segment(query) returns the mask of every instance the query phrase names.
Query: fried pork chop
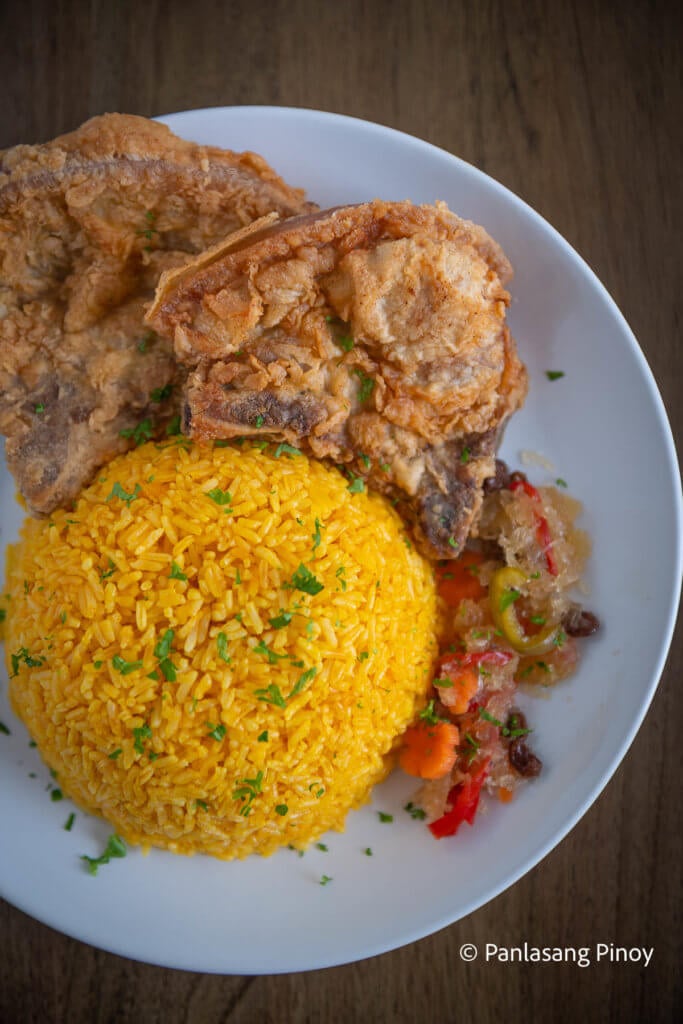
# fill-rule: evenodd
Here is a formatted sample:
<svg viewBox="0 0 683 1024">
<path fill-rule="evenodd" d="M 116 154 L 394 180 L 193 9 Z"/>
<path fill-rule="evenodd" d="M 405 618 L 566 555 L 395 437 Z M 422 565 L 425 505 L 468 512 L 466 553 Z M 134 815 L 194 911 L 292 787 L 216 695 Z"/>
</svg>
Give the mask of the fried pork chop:
<svg viewBox="0 0 683 1024">
<path fill-rule="evenodd" d="M 32 512 L 45 514 L 71 500 L 102 464 L 172 416 L 177 367 L 170 344 L 149 331 L 142 319 L 161 273 L 272 210 L 285 217 L 311 208 L 300 191 L 287 186 L 259 156 L 192 144 L 175 137 L 166 127 L 140 117 L 112 114 L 94 118 L 77 130 L 44 145 L 15 147 L 0 154 L 0 431 L 5 434 L 8 463 Z"/>
<path fill-rule="evenodd" d="M 464 543 L 479 514 L 484 479 L 494 474 L 494 455 L 506 419 L 525 400 L 526 373 L 504 320 L 509 297 L 503 286 L 512 274 L 507 258 L 484 230 L 450 213 L 446 207 L 375 201 L 274 223 L 272 219 L 253 224 L 187 265 L 163 274 L 147 322 L 174 342 L 177 359 L 191 367 L 183 403 L 183 430 L 199 440 L 268 435 L 343 466 L 353 482 L 359 476 L 398 502 L 399 511 L 412 523 L 419 544 L 430 556 L 451 557 Z"/>
</svg>

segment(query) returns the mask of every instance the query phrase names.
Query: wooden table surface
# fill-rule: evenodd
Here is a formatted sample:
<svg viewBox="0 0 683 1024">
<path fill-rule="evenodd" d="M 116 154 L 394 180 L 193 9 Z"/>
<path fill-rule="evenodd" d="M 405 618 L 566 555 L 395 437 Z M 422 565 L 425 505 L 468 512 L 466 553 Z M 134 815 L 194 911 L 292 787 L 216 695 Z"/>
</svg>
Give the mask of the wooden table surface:
<svg viewBox="0 0 683 1024">
<path fill-rule="evenodd" d="M 679 443 L 683 424 L 680 318 L 681 132 L 681 5 L 672 3 L 542 3 L 537 0 L 482 0 L 478 3 L 275 0 L 225 3 L 208 0 L 9 2 L 0 6 L 0 49 L 3 89 L 0 147 L 48 139 L 103 111 L 118 110 L 149 115 L 209 105 L 274 104 L 310 107 L 356 115 L 420 136 L 474 164 L 519 194 L 558 229 L 597 272 L 629 321 L 655 373 Z M 606 790 L 567 839 L 512 889 L 466 919 L 429 938 L 365 962 L 312 973 L 253 978 L 194 974 L 138 964 L 71 941 L 0 901 L 0 1020 L 9 1024 L 77 1022 L 326 1022 L 381 1021 L 670 1021 L 681 1011 L 681 707 L 682 639 L 679 631 L 654 703 L 627 757 Z M 535 945 L 591 945 L 598 942 L 656 947 L 651 966 L 493 965 L 461 963 L 457 952 L 462 942 L 518 945 L 525 941 Z"/>
</svg>

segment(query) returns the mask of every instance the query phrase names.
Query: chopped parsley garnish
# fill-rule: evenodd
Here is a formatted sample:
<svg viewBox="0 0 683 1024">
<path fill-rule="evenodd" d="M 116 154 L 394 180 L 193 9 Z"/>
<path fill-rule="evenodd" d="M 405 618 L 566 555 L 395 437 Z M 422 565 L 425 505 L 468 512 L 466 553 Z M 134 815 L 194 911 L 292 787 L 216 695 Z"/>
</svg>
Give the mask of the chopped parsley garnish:
<svg viewBox="0 0 683 1024">
<path fill-rule="evenodd" d="M 106 579 L 111 577 L 116 570 L 116 566 L 112 559 L 108 557 L 108 570 L 100 572 L 100 580 L 102 581 Z"/>
<path fill-rule="evenodd" d="M 5 724 L 4 722 L 0 721 L 0 734 L 8 735 L 12 735 L 9 729 Z"/>
<path fill-rule="evenodd" d="M 462 451 L 460 457 L 460 464 L 466 464 L 470 461 L 471 452 L 469 447 L 465 446 Z"/>
<path fill-rule="evenodd" d="M 279 654 L 271 649 L 263 640 L 260 640 L 258 644 L 253 649 L 254 653 L 261 654 L 267 657 L 268 663 L 272 665 L 277 664 L 278 660 L 286 659 L 289 655 L 285 654 Z"/>
<path fill-rule="evenodd" d="M 359 392 L 359 399 L 362 404 L 366 403 L 372 395 L 375 387 L 375 380 L 371 377 L 367 375 L 359 368 L 353 368 L 352 373 L 358 377 L 360 383 Z"/>
<path fill-rule="evenodd" d="M 565 376 L 564 371 L 549 370 L 545 372 L 548 380 L 553 381 L 557 380 Z"/>
<path fill-rule="evenodd" d="M 360 452 L 359 457 L 363 464 L 366 469 L 371 466 L 371 461 L 370 457 L 366 454 Z"/>
<path fill-rule="evenodd" d="M 6 618 L 6 609 L 1 609 L 0 607 L 0 623 L 4 622 Z"/>
<path fill-rule="evenodd" d="M 152 422 L 149 418 L 143 420 L 133 428 L 127 428 L 120 431 L 119 435 L 124 438 L 133 440 L 137 447 L 151 439 L 153 433 Z"/>
<path fill-rule="evenodd" d="M 39 403 L 34 406 L 34 412 L 38 415 L 42 415 L 45 411 L 45 406 L 43 403 Z"/>
<path fill-rule="evenodd" d="M 206 726 L 208 731 L 208 735 L 218 742 L 221 742 L 224 738 L 227 731 L 226 726 L 222 724 L 214 725 L 207 721 Z"/>
<path fill-rule="evenodd" d="M 558 648 L 562 646 L 565 642 L 567 638 L 565 633 L 563 631 L 559 631 L 556 635 L 553 640 L 553 645 Z"/>
<path fill-rule="evenodd" d="M 259 701 L 272 704 L 282 708 L 286 708 L 286 702 L 279 688 L 276 684 L 271 684 L 266 688 L 261 688 L 254 691 Z"/>
<path fill-rule="evenodd" d="M 268 619 L 270 624 L 274 629 L 281 629 L 288 625 L 292 619 L 292 613 L 282 610 L 280 614 L 276 617 Z"/>
<path fill-rule="evenodd" d="M 312 667 L 301 674 L 295 685 L 289 694 L 287 699 L 290 699 L 300 693 L 309 682 L 314 678 L 317 673 L 317 668 Z"/>
<path fill-rule="evenodd" d="M 257 742 L 269 742 L 269 734 L 267 730 L 264 730 L 257 738 Z"/>
<path fill-rule="evenodd" d="M 279 458 L 281 454 L 286 453 L 294 457 L 301 455 L 301 451 L 297 448 L 283 442 L 278 444 L 273 454 L 275 458 Z"/>
<path fill-rule="evenodd" d="M 446 720 L 437 715 L 434 709 L 435 700 L 433 697 L 427 705 L 419 714 L 420 720 L 432 725 Z"/>
<path fill-rule="evenodd" d="M 101 660 L 95 660 L 93 663 L 95 669 L 98 670 L 103 666 L 104 662 Z"/>
<path fill-rule="evenodd" d="M 220 506 L 225 506 L 230 504 L 232 500 L 231 492 L 225 491 L 217 487 L 205 493 L 213 502 Z"/>
<path fill-rule="evenodd" d="M 45 658 L 38 655 L 34 657 L 30 654 L 26 647 L 19 647 L 15 654 L 10 655 L 12 666 L 12 680 L 18 673 L 20 664 L 24 663 L 28 669 L 39 669 L 41 665 L 45 665 Z"/>
<path fill-rule="evenodd" d="M 74 812 L 72 812 L 67 819 L 63 827 L 64 831 L 71 832 L 76 816 Z"/>
<path fill-rule="evenodd" d="M 394 819 L 393 820 L 393 815 L 380 811 L 379 810 L 378 815 L 379 821 L 383 823 L 392 823 Z"/>
<path fill-rule="evenodd" d="M 333 878 L 324 874 L 321 877 L 319 884 L 322 886 L 325 886 L 330 883 L 333 879 Z"/>
<path fill-rule="evenodd" d="M 156 388 L 151 391 L 149 396 L 151 401 L 158 404 L 170 397 L 173 391 L 173 385 L 169 383 L 160 388 Z"/>
<path fill-rule="evenodd" d="M 390 465 L 387 463 L 381 463 L 380 466 L 380 470 L 383 472 L 388 473 L 390 470 Z"/>
<path fill-rule="evenodd" d="M 146 352 L 149 345 L 157 336 L 153 330 L 147 330 L 137 344 L 137 350 L 143 354 Z"/>
<path fill-rule="evenodd" d="M 167 681 L 175 682 L 177 677 L 176 673 L 176 669 L 169 657 L 171 652 L 174 638 L 174 630 L 168 629 L 154 647 L 154 654 L 159 663 L 158 666 Z"/>
<path fill-rule="evenodd" d="M 530 617 L 530 622 L 536 625 L 544 625 L 546 621 L 545 617 L 540 615 L 534 615 Z"/>
<path fill-rule="evenodd" d="M 328 846 L 326 844 L 322 843 L 316 843 L 316 848 L 322 852 L 328 852 L 329 850 Z"/>
<path fill-rule="evenodd" d="M 433 680 L 433 685 L 440 688 L 452 688 L 454 684 L 452 679 L 445 677 L 438 677 Z"/>
<path fill-rule="evenodd" d="M 18 675 L 19 666 L 22 662 L 28 667 L 40 667 L 45 663 L 46 659 L 40 656 L 32 657 L 26 647 L 22 647 L 15 653 L 11 654 L 12 678 Z"/>
<path fill-rule="evenodd" d="M 176 413 L 172 418 L 167 425 L 165 431 L 167 436 L 176 436 L 181 433 L 180 424 L 180 415 Z"/>
<path fill-rule="evenodd" d="M 143 740 L 152 738 L 152 731 L 148 724 L 144 723 L 142 727 L 133 728 L 132 732 L 134 737 L 134 749 L 137 753 L 144 754 L 144 745 Z"/>
<path fill-rule="evenodd" d="M 313 547 L 314 552 L 320 544 L 322 539 L 320 530 L 324 528 L 319 519 L 316 516 L 315 523 L 315 531 L 312 535 Z"/>
<path fill-rule="evenodd" d="M 498 719 L 493 716 L 484 708 L 479 708 L 479 717 L 484 720 L 497 727 L 502 728 L 502 723 Z"/>
<path fill-rule="evenodd" d="M 197 798 L 194 802 L 196 807 L 205 811 L 205 812 L 209 810 L 208 803 L 205 801 Z"/>
<path fill-rule="evenodd" d="M 129 662 L 120 655 L 115 655 L 112 660 L 112 664 L 115 670 L 124 675 L 128 675 L 142 667 L 143 662 L 139 661 Z"/>
<path fill-rule="evenodd" d="M 60 788 L 56 788 L 51 791 L 51 800 L 54 802 L 60 802 L 63 798 L 63 794 Z"/>
<path fill-rule="evenodd" d="M 228 653 L 228 639 L 225 632 L 219 632 L 216 639 L 217 643 L 217 649 L 219 657 L 227 664 L 231 664 L 231 659 Z"/>
<path fill-rule="evenodd" d="M 256 416 L 255 424 L 256 428 L 260 429 L 263 426 L 264 422 L 264 416 L 260 414 Z"/>
<path fill-rule="evenodd" d="M 343 578 L 345 573 L 345 566 L 341 566 L 336 570 L 335 575 L 339 581 L 341 585 L 342 591 L 346 591 L 347 587 L 347 581 Z"/>
<path fill-rule="evenodd" d="M 354 341 L 351 335 L 342 335 L 335 338 L 336 343 L 343 351 L 347 353 L 351 351 L 354 347 Z"/>
<path fill-rule="evenodd" d="M 507 737 L 513 739 L 524 735 L 528 735 L 532 730 L 520 727 L 519 723 L 520 721 L 518 715 L 514 714 L 509 717 L 508 725 L 502 729 L 502 734 Z"/>
<path fill-rule="evenodd" d="M 459 544 L 455 540 L 453 536 L 448 537 L 448 542 L 449 546 L 455 549 L 459 548 Z"/>
<path fill-rule="evenodd" d="M 171 566 L 171 571 L 169 575 L 169 578 L 183 581 L 187 581 L 188 577 L 182 570 L 178 564 L 174 561 L 172 561 Z"/>
<path fill-rule="evenodd" d="M 550 674 L 551 670 L 547 663 L 544 661 L 537 661 L 536 666 L 546 673 Z"/>
<path fill-rule="evenodd" d="M 417 820 L 424 820 L 426 817 L 426 812 L 421 808 L 416 806 L 411 802 L 407 803 L 403 809 L 408 813 L 409 813 L 412 819 Z"/>
<path fill-rule="evenodd" d="M 500 599 L 499 606 L 501 612 L 503 612 L 521 597 L 521 593 L 513 587 L 504 592 Z"/>
<path fill-rule="evenodd" d="M 116 497 L 120 499 L 130 506 L 131 502 L 137 499 L 141 490 L 140 484 L 136 483 L 134 490 L 130 493 L 126 492 L 120 483 L 117 481 L 113 485 L 112 490 L 106 500 L 107 502 Z"/>
<path fill-rule="evenodd" d="M 97 858 L 92 858 L 84 855 L 80 858 L 87 863 L 88 872 L 92 875 L 96 875 L 100 866 L 108 864 L 112 858 L 122 858 L 126 856 L 126 849 L 123 841 L 118 835 L 114 834 L 110 836 L 105 849 L 101 856 Z"/>
<path fill-rule="evenodd" d="M 366 856 L 370 856 L 374 855 L 372 849 L 368 847 L 369 848 L 365 848 L 363 852 Z"/>
<path fill-rule="evenodd" d="M 467 758 L 468 764 L 472 762 L 476 756 L 479 750 L 481 745 L 470 733 L 466 733 L 464 737 L 465 745 L 463 752 Z"/>
<path fill-rule="evenodd" d="M 275 806 L 276 813 L 280 816 L 285 816 L 288 812 L 288 806 L 285 804 L 279 804 Z"/>
<path fill-rule="evenodd" d="M 358 662 L 360 662 L 361 663 L 369 658 L 369 652 L 366 650 L 360 652 L 357 658 Z"/>
<path fill-rule="evenodd" d="M 302 562 L 292 576 L 291 583 L 283 585 L 291 589 L 295 589 L 313 596 L 321 592 L 324 588 L 324 584 L 320 582 L 308 568 Z"/>
<path fill-rule="evenodd" d="M 562 478 L 557 477 L 555 481 L 556 485 L 560 487 L 567 488 L 568 486 L 567 482 Z"/>
<path fill-rule="evenodd" d="M 239 812 L 245 817 L 249 815 L 254 798 L 262 792 L 263 771 L 259 771 L 255 777 L 251 779 L 247 778 L 237 780 L 237 784 L 232 794 L 232 798 L 236 800 L 239 799 L 243 801 L 244 805 Z"/>
<path fill-rule="evenodd" d="M 353 494 L 359 493 L 363 493 L 365 490 L 365 485 L 364 481 L 362 477 L 356 476 L 347 487 L 348 491 Z"/>
</svg>

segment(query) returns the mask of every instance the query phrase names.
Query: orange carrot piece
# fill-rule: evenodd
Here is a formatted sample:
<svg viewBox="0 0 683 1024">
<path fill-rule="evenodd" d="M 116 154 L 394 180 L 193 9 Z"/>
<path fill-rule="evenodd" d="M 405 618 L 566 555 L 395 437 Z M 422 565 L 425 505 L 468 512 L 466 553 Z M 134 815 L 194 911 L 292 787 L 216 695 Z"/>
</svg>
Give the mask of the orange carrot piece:
<svg viewBox="0 0 683 1024">
<path fill-rule="evenodd" d="M 488 589 L 479 582 L 478 571 L 485 559 L 481 552 L 475 551 L 467 551 L 456 560 L 449 561 L 442 565 L 437 567 L 438 592 L 450 607 L 456 608 L 463 599 L 479 600 L 485 597 Z"/>
<path fill-rule="evenodd" d="M 407 729 L 403 738 L 403 746 L 399 755 L 399 764 L 408 774 L 425 779 L 438 779 L 449 773 L 455 763 L 457 755 L 456 748 L 459 742 L 459 729 L 449 722 L 440 722 L 433 724 L 421 722 Z"/>
<path fill-rule="evenodd" d="M 514 795 L 513 790 L 506 787 L 499 787 L 497 795 L 499 800 L 504 803 L 508 803 L 512 801 Z"/>
<path fill-rule="evenodd" d="M 471 668 L 461 667 L 457 671 L 434 680 L 434 684 L 438 690 L 440 699 L 453 715 L 459 715 L 467 712 L 470 702 L 479 688 L 479 673 Z M 452 685 L 448 686 L 449 681 Z"/>
</svg>

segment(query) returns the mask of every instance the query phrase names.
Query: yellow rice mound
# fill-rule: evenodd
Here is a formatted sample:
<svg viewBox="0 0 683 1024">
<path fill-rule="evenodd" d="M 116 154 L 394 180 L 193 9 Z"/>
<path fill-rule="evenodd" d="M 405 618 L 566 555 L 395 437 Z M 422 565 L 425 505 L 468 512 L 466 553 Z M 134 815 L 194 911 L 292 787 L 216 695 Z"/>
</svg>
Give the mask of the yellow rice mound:
<svg viewBox="0 0 683 1024">
<path fill-rule="evenodd" d="M 388 773 L 394 742 L 423 704 L 436 648 L 436 596 L 431 567 L 415 552 L 397 515 L 384 498 L 351 492 L 342 474 L 301 456 L 268 454 L 247 443 L 241 448 L 172 443 L 160 447 L 150 442 L 114 460 L 71 510 L 55 512 L 50 521 L 27 520 L 20 543 L 10 550 L 5 648 L 12 702 L 64 792 L 83 807 L 106 818 L 127 841 L 184 853 L 203 852 L 225 859 L 271 853 L 283 843 L 303 847 L 329 829 L 342 830 L 347 812 L 369 799 L 370 788 Z"/>
</svg>

